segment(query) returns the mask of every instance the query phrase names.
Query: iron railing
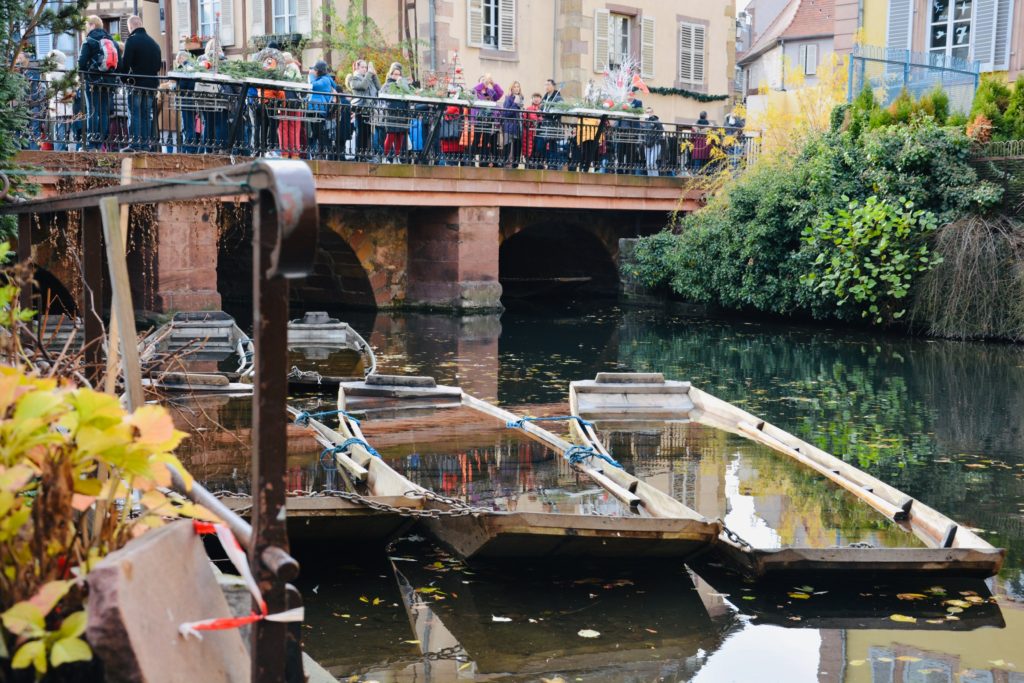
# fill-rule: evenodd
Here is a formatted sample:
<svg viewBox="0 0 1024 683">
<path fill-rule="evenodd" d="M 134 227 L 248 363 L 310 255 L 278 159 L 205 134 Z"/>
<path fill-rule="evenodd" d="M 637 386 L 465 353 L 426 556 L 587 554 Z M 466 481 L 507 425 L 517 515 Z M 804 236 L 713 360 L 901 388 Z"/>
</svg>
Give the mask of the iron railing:
<svg viewBox="0 0 1024 683">
<path fill-rule="evenodd" d="M 134 151 L 437 165 L 474 165 L 513 168 L 541 168 L 593 172 L 680 176 L 699 172 L 712 162 L 736 170 L 753 159 L 758 150 L 758 138 L 740 130 L 663 123 L 631 115 L 589 110 L 530 111 L 500 108 L 489 102 L 471 102 L 411 96 L 357 98 L 335 93 L 311 93 L 307 85 L 255 80 L 242 82 L 222 77 L 160 77 L 158 88 L 143 88 L 113 76 L 81 73 L 78 88 L 49 94 L 34 106 L 32 123 L 24 133 L 23 145 L 58 151 Z"/>
</svg>

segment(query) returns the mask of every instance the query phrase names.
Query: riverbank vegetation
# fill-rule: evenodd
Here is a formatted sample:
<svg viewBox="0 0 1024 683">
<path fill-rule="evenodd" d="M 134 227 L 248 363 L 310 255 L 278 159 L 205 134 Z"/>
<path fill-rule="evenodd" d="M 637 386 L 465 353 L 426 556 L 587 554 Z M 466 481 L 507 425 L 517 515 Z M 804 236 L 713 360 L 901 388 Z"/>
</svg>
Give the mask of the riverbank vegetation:
<svg viewBox="0 0 1024 683">
<path fill-rule="evenodd" d="M 648 286 L 665 288 L 685 300 L 724 309 L 886 326 L 898 325 L 942 336 L 1024 338 L 1024 306 L 1018 304 L 1024 284 L 1023 256 L 1024 227 L 1016 217 L 1006 214 L 1001 186 L 980 178 L 970 161 L 973 142 L 965 131 L 966 117 L 950 115 L 949 99 L 940 90 L 916 100 L 905 93 L 887 107 L 879 106 L 868 89 L 851 104 L 833 109 L 829 131 L 809 135 L 794 155 L 770 155 L 730 183 L 700 211 L 680 218 L 672 230 L 641 240 L 636 249 L 635 275 Z M 1014 111 L 1008 98 L 1005 110 Z"/>
</svg>

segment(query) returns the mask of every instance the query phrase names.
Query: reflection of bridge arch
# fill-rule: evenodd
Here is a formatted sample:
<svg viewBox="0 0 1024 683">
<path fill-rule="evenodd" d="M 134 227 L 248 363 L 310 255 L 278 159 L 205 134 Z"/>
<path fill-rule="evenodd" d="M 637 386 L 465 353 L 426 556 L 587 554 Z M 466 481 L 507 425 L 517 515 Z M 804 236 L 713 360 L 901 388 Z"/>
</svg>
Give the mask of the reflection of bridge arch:
<svg viewBox="0 0 1024 683">
<path fill-rule="evenodd" d="M 576 223 L 551 220 L 523 226 L 505 235 L 499 250 L 499 276 L 503 291 L 503 298 L 518 298 L 565 295 L 573 292 L 613 296 L 617 294 L 618 280 L 616 256 L 602 237 L 593 230 Z"/>
<path fill-rule="evenodd" d="M 329 229 L 321 229 L 318 239 L 317 251 L 313 270 L 309 276 L 294 283 L 290 290 L 293 302 L 299 306 L 296 310 L 351 308 L 376 308 L 376 303 L 368 274 L 350 244 L 335 232 Z"/>
</svg>

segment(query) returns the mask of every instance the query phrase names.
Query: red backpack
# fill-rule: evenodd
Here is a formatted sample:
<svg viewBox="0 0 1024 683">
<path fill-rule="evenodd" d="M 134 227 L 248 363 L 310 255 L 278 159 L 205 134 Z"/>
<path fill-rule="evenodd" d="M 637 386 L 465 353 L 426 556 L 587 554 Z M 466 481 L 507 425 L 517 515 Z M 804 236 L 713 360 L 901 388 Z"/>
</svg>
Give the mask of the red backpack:
<svg viewBox="0 0 1024 683">
<path fill-rule="evenodd" d="M 97 44 L 99 48 L 99 52 L 93 59 L 92 70 L 99 72 L 112 72 L 117 70 L 119 61 L 117 48 L 112 39 L 107 36 L 98 40 L 93 39 Z"/>
</svg>

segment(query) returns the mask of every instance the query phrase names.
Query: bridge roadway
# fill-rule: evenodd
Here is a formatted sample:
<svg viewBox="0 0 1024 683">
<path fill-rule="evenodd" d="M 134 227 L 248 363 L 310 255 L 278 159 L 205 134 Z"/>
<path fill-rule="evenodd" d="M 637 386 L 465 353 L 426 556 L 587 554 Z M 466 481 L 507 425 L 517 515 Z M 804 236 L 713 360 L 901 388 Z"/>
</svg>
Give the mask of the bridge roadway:
<svg viewBox="0 0 1024 683">
<path fill-rule="evenodd" d="M 561 251 L 576 258 L 579 276 L 598 259 L 616 264 L 619 239 L 656 232 L 668 223 L 669 213 L 694 211 L 703 203 L 703 193 L 690 178 L 581 173 L 566 171 L 308 161 L 317 179 L 324 253 L 316 285 L 325 301 L 380 307 L 417 306 L 463 309 L 492 309 L 500 307 L 502 277 L 536 277 L 536 269 L 524 268 L 500 255 L 501 246 L 519 233 L 542 238 L 548 242 L 515 247 L 521 261 L 543 251 Z M 220 308 L 223 296 L 245 280 L 231 281 L 231 271 L 244 269 L 244 264 L 232 262 L 220 239 L 239 212 L 211 210 L 209 201 L 190 206 L 160 205 L 153 216 L 141 212 L 134 221 L 150 221 L 151 243 L 140 261 L 149 263 L 139 275 L 139 295 L 146 307 L 158 311 Z M 18 164 L 40 169 L 34 180 L 44 196 L 118 182 L 121 154 L 34 151 L 19 153 Z M 230 164 L 232 158 L 210 155 L 134 154 L 134 178 L 153 180 Z M 39 264 L 62 283 L 77 276 L 62 257 L 62 248 L 40 223 L 32 242 L 41 244 Z M 581 243 L 590 242 L 590 256 L 579 259 Z M 89 174 L 85 178 L 68 176 L 68 172 Z M 550 243 L 563 233 L 562 245 Z"/>
</svg>

